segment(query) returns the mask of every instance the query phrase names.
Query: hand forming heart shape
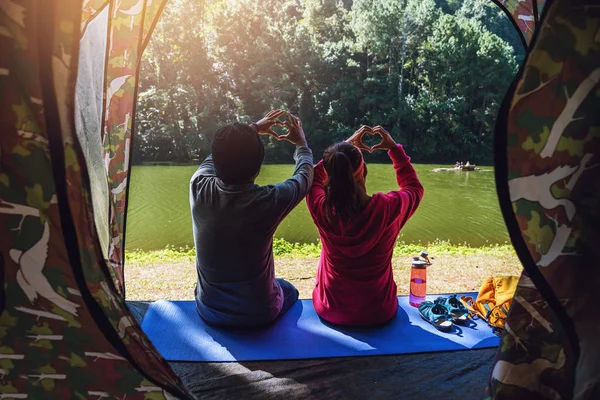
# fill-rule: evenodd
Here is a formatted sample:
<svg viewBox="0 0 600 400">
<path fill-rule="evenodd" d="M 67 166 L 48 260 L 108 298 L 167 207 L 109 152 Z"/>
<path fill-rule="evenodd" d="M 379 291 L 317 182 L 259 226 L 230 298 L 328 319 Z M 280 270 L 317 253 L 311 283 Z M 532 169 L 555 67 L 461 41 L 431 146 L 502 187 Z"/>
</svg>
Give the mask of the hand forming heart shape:
<svg viewBox="0 0 600 400">
<path fill-rule="evenodd" d="M 306 138 L 302 127 L 302 123 L 299 118 L 290 113 L 290 112 L 278 109 L 270 112 L 262 119 L 250 125 L 258 134 L 266 135 L 270 135 L 274 137 L 278 140 L 286 140 L 298 146 L 306 146 Z M 279 134 L 273 130 L 273 126 L 281 126 L 287 128 L 287 133 L 282 135 Z M 283 116 L 288 116 L 288 121 L 283 122 L 278 119 Z"/>
<path fill-rule="evenodd" d="M 380 149 L 388 150 L 396 146 L 396 144 L 389 133 L 379 125 L 374 128 L 364 125 L 363 125 L 346 141 L 351 144 L 360 149 L 370 152 Z M 371 147 L 366 146 L 363 141 L 363 138 L 366 133 L 373 135 L 379 135 L 382 139 L 380 143 L 376 144 Z"/>
</svg>

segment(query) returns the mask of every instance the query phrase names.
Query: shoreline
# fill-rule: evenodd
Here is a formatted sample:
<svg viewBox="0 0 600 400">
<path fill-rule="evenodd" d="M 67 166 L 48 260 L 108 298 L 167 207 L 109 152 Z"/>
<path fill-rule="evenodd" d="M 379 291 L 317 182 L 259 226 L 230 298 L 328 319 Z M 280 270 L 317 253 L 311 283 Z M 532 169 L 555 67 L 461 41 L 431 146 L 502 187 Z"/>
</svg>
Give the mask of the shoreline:
<svg viewBox="0 0 600 400">
<path fill-rule="evenodd" d="M 408 295 L 408 289 L 412 256 L 417 256 L 422 249 L 426 249 L 433 264 L 427 270 L 427 294 L 478 291 L 485 279 L 492 276 L 511 275 L 520 275 L 522 267 L 512 246 L 508 244 L 500 244 L 481 247 L 471 247 L 467 245 L 456 245 L 440 241 L 424 245 L 399 242 L 394 250 L 392 267 L 398 295 Z M 163 299 L 176 300 L 193 300 L 196 282 L 195 251 L 193 247 L 176 248 L 168 245 L 165 249 L 150 251 L 126 251 L 125 277 L 127 300 L 137 300 L 152 301 Z M 275 272 L 277 277 L 288 280 L 296 286 L 300 293 L 301 300 L 311 298 L 316 276 L 320 252 L 320 244 L 293 244 L 281 239 L 274 239 Z"/>
</svg>

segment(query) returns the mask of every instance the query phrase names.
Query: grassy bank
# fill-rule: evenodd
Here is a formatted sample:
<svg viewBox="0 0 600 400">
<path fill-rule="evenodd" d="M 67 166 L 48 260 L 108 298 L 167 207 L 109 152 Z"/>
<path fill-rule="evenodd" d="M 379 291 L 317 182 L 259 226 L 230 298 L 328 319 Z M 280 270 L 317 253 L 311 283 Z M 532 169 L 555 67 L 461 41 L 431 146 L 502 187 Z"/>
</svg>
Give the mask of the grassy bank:
<svg viewBox="0 0 600 400">
<path fill-rule="evenodd" d="M 428 268 L 428 293 L 445 293 L 465 291 L 477 291 L 484 280 L 489 276 L 508 275 L 519 275 L 522 268 L 512 247 L 507 244 L 478 247 L 470 247 L 466 245 L 456 245 L 441 241 L 425 244 L 416 244 L 398 243 L 394 251 L 394 256 L 392 264 L 399 295 L 407 294 L 410 274 L 411 258 L 425 248 L 434 264 Z M 125 274 L 128 300 L 192 299 L 196 281 L 195 258 L 195 249 L 168 247 L 161 250 L 147 252 L 139 251 L 126 252 L 126 263 Z M 276 275 L 290 281 L 299 289 L 301 298 L 310 298 L 314 285 L 321 247 L 320 244 L 294 244 L 275 238 L 274 247 Z"/>
</svg>

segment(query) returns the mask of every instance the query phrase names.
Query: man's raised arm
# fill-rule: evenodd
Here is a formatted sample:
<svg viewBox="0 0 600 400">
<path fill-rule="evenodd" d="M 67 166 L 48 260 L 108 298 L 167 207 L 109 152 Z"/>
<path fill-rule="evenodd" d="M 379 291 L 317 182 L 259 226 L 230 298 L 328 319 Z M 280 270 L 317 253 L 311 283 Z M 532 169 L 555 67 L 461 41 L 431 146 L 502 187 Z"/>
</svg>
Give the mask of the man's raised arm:
<svg viewBox="0 0 600 400">
<path fill-rule="evenodd" d="M 278 204 L 283 210 L 285 214 L 289 213 L 298 203 L 300 203 L 309 191 L 312 185 L 314 176 L 313 159 L 312 151 L 305 145 L 296 147 L 294 155 L 296 166 L 292 177 L 281 183 L 276 185 L 278 193 Z"/>
<path fill-rule="evenodd" d="M 213 162 L 212 158 L 212 154 L 209 154 L 200 165 L 198 169 L 191 178 L 191 182 L 192 186 L 200 177 L 215 177 L 216 173 Z"/>
<path fill-rule="evenodd" d="M 273 132 L 268 132 L 280 140 L 286 140 L 297 146 L 293 157 L 297 165 L 296 166 L 292 177 L 281 183 L 274 185 L 277 211 L 281 213 L 282 218 L 290 212 L 306 196 L 312 185 L 314 174 L 312 152 L 308 146 L 300 119 L 288 113 L 289 120 L 283 124 L 289 129 L 286 135 L 278 135 Z"/>
</svg>

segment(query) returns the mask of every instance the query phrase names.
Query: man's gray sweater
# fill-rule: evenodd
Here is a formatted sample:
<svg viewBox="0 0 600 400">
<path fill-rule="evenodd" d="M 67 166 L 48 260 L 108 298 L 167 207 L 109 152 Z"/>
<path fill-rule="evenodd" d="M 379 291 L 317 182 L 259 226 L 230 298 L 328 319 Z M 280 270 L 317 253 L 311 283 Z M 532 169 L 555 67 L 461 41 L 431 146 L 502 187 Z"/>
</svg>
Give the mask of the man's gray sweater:
<svg viewBox="0 0 600 400">
<path fill-rule="evenodd" d="M 305 196 L 311 187 L 313 179 L 313 159 L 311 150 L 305 146 L 298 146 L 294 154 L 296 167 L 292 177 L 279 184 L 263 186 L 251 183 L 230 186 L 217 178 L 211 155 L 204 160 L 190 181 L 190 200 L 193 222 L 193 232 L 195 241 L 198 279 L 196 297 L 198 311 L 202 318 L 210 323 L 226 326 L 254 326 L 267 324 L 277 317 L 282 307 L 283 297 L 281 289 L 275 279 L 272 245 L 274 232 L 281 222 Z"/>
</svg>

